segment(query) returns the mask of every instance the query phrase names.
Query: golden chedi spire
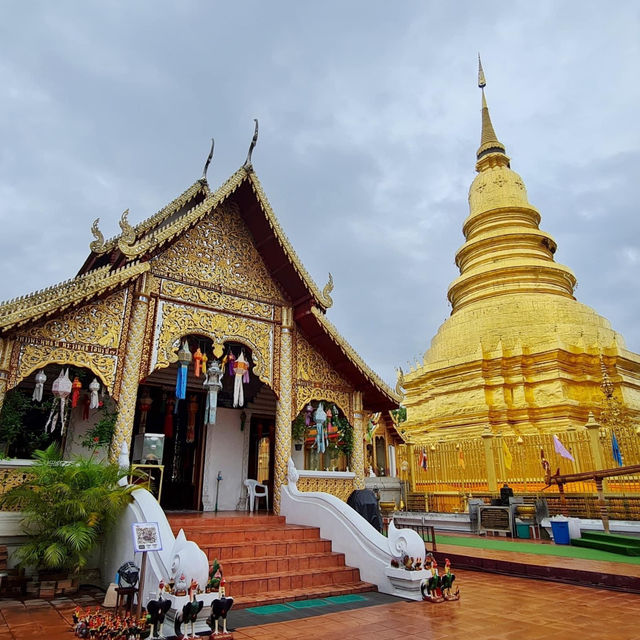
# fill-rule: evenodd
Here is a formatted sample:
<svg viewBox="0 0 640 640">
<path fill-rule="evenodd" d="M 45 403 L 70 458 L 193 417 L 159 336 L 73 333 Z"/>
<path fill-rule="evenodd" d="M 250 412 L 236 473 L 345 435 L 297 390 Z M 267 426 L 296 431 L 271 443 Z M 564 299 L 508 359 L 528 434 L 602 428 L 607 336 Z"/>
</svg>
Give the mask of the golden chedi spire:
<svg viewBox="0 0 640 640">
<path fill-rule="evenodd" d="M 539 229 L 540 214 L 530 203 L 521 177 L 511 169 L 505 146 L 497 137 L 489 113 L 485 92 L 486 80 L 480 64 L 478 84 L 482 90 L 482 130 L 476 165 L 477 174 L 469 190 L 469 214 L 463 225 L 465 242 L 455 255 L 460 274 L 449 286 L 448 297 L 452 306 L 451 316 L 441 325 L 424 357 L 423 364 L 403 377 L 408 434 L 419 438 L 437 430 L 439 437 L 461 438 L 486 432 L 525 433 L 583 426 L 590 410 L 598 414 L 601 398 L 599 357 L 603 353 L 610 365 L 631 372 L 623 396 L 640 386 L 640 357 L 626 350 L 622 336 L 613 331 L 607 320 L 574 298 L 575 277 L 569 268 L 554 261 L 556 243 L 551 235 Z M 640 394 L 634 391 L 633 411 L 640 417 Z"/>
<path fill-rule="evenodd" d="M 556 243 L 550 235 L 538 229 L 540 214 L 528 201 L 525 186 L 519 175 L 512 171 L 505 147 L 498 139 L 491 120 L 485 94 L 486 79 L 479 58 L 479 74 L 478 83 L 482 91 L 482 122 L 481 143 L 477 153 L 476 169 L 479 174 L 471 186 L 469 194 L 470 214 L 463 227 L 466 242 L 456 255 L 456 262 L 462 275 L 453 282 L 448 292 L 454 313 L 471 302 L 485 298 L 505 295 L 510 293 L 543 292 L 572 298 L 576 280 L 571 270 L 553 261 Z"/>
<path fill-rule="evenodd" d="M 482 91 L 482 122 L 481 141 L 480 146 L 477 152 L 478 161 L 483 156 L 490 153 L 501 152 L 503 155 L 506 151 L 504 145 L 498 139 L 492 124 L 485 96 L 484 89 L 486 82 L 479 53 L 478 53 L 478 85 Z M 507 165 L 508 167 L 508 158 L 506 158 Z"/>
</svg>

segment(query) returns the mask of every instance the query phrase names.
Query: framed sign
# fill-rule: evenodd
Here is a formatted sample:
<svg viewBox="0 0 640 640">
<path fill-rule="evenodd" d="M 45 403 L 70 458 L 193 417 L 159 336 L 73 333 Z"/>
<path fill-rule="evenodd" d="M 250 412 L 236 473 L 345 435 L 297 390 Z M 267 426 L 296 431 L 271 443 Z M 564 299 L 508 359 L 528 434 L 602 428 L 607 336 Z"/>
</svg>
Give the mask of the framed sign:
<svg viewBox="0 0 640 640">
<path fill-rule="evenodd" d="M 162 546 L 158 524 L 157 522 L 146 522 L 142 523 L 132 523 L 134 551 L 139 552 L 157 551 L 162 550 Z"/>
</svg>

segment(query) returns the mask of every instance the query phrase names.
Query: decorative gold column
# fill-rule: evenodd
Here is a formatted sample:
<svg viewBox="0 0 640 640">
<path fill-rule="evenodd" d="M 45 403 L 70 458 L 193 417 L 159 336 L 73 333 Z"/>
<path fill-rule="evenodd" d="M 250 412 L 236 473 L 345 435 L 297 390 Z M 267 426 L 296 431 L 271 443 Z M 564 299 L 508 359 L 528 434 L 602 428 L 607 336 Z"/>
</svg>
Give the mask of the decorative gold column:
<svg viewBox="0 0 640 640">
<path fill-rule="evenodd" d="M 365 472 L 364 463 L 365 465 L 363 444 L 364 436 L 364 426 L 363 405 L 362 392 L 356 391 L 353 395 L 354 420 L 353 429 L 352 471 L 355 473 L 354 484 L 354 489 L 365 489 L 364 476 Z"/>
<path fill-rule="evenodd" d="M 146 281 L 143 274 L 142 291 L 135 294 L 127 338 L 127 344 L 124 359 L 122 380 L 118 402 L 118 414 L 110 450 L 109 457 L 112 462 L 117 461 L 123 442 L 130 444 L 135 414 L 138 386 L 140 378 L 140 368 L 148 306 L 148 298 L 146 294 L 144 285 Z"/>
<path fill-rule="evenodd" d="M 486 431 L 481 434 L 485 450 L 485 456 L 488 487 L 489 491 L 493 492 L 497 492 L 497 480 L 495 470 L 495 461 L 493 447 L 493 439 L 494 435 L 491 431 Z"/>
<path fill-rule="evenodd" d="M 287 473 L 287 465 L 291 452 L 292 391 L 292 337 L 293 315 L 292 309 L 288 307 L 282 307 L 282 319 L 280 353 L 280 392 L 276 409 L 275 454 L 275 469 L 273 507 L 275 515 L 280 513 L 280 507 L 281 485 L 286 483 Z"/>
<path fill-rule="evenodd" d="M 5 339 L 0 338 L 0 411 L 1 411 L 6 393 L 9 373 L 9 362 L 10 354 L 13 343 Z"/>
</svg>

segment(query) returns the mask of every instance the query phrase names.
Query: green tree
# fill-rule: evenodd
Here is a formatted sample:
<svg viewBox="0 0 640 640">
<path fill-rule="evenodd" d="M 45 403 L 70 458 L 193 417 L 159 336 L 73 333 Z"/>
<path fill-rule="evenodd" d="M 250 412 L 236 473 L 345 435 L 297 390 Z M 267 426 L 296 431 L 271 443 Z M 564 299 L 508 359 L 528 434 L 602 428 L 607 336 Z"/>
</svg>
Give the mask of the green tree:
<svg viewBox="0 0 640 640">
<path fill-rule="evenodd" d="M 52 401 L 48 400 L 41 403 L 34 402 L 29 395 L 17 389 L 12 389 L 6 395 L 0 414 L 0 442 L 4 444 L 1 453 L 7 456 L 28 458 L 34 450 L 48 445 L 51 441 L 51 435 L 45 432 L 43 428 L 50 410 Z"/>
<path fill-rule="evenodd" d="M 51 569 L 65 569 L 77 573 L 85 566 L 93 550 L 121 513 L 132 500 L 131 493 L 135 487 L 118 485 L 118 481 L 127 475 L 127 470 L 120 469 L 117 465 L 79 457 L 69 462 L 63 460 L 60 451 L 55 444 L 44 450 L 36 450 L 33 455 L 35 461 L 26 482 L 12 489 L 0 498 L 0 506 L 16 507 L 24 514 L 23 527 L 29 541 L 15 552 L 19 565 Z"/>
</svg>

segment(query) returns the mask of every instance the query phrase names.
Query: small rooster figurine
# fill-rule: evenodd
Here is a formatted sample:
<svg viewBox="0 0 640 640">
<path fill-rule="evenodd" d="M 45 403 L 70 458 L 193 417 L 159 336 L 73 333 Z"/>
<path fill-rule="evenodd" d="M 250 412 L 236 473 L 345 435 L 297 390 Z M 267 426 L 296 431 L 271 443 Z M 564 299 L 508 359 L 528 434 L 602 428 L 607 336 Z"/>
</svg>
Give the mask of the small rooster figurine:
<svg viewBox="0 0 640 640">
<path fill-rule="evenodd" d="M 223 622 L 223 627 L 222 634 L 228 634 L 226 623 L 227 621 L 227 614 L 233 605 L 234 599 L 231 597 L 225 597 L 225 586 L 226 582 L 224 578 L 220 579 L 219 592 L 219 597 L 211 603 L 211 614 L 206 621 L 209 627 L 212 629 L 213 635 L 219 634 L 219 618 L 222 618 Z"/>
<path fill-rule="evenodd" d="M 161 581 L 158 588 L 159 595 L 158 599 L 149 601 L 146 606 L 147 616 L 147 621 L 152 627 L 151 638 L 163 638 L 161 631 L 166 614 L 171 607 L 171 601 L 162 597 L 165 586 L 163 581 Z"/>
<path fill-rule="evenodd" d="M 433 555 L 430 552 L 425 559 L 424 567 L 429 575 L 421 584 L 421 592 L 424 600 L 431 602 L 441 602 L 445 599 L 442 597 L 441 586 L 441 579 L 438 572 L 437 563 Z"/>
<path fill-rule="evenodd" d="M 191 626 L 191 637 L 196 638 L 194 631 L 194 625 L 198 615 L 202 609 L 204 604 L 203 601 L 196 601 L 196 595 L 198 587 L 197 581 L 192 580 L 188 591 L 189 601 L 183 606 L 182 611 L 176 615 L 174 628 L 176 636 L 180 639 L 184 638 L 181 628 L 183 623 L 189 623 Z"/>
<path fill-rule="evenodd" d="M 459 593 L 459 588 L 457 588 L 455 593 L 452 593 L 452 587 L 455 580 L 455 574 L 451 570 L 451 564 L 449 558 L 445 558 L 445 569 L 444 574 L 441 578 L 441 588 L 443 596 L 446 600 L 458 600 L 460 597 Z"/>
</svg>

